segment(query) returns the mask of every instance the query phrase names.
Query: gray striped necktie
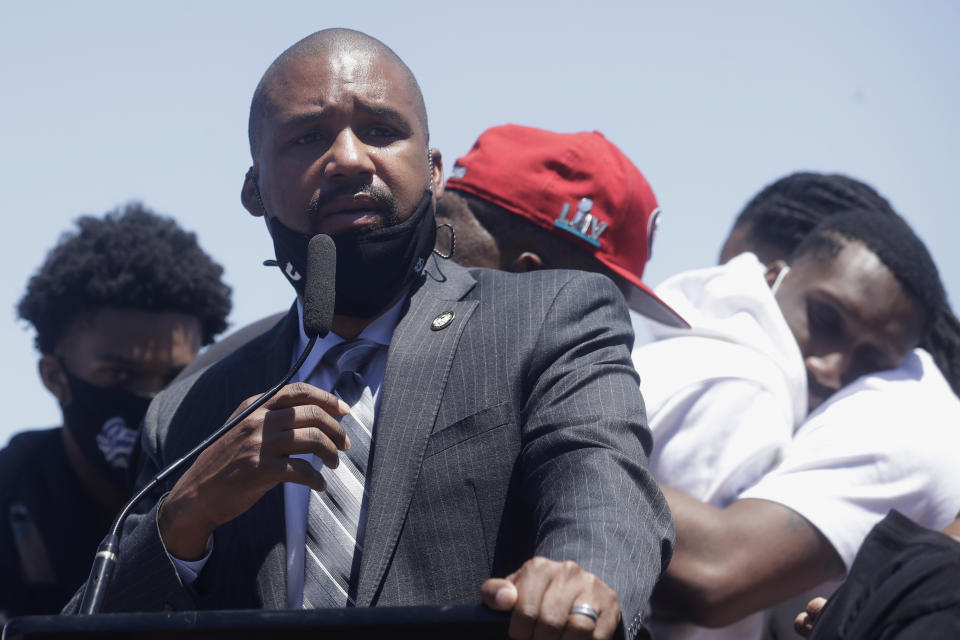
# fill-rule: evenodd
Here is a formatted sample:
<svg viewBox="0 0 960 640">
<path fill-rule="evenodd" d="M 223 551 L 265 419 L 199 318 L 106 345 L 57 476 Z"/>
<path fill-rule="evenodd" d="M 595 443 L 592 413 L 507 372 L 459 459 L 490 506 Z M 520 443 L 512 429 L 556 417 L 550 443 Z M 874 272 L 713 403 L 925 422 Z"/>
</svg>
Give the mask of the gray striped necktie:
<svg viewBox="0 0 960 640">
<path fill-rule="evenodd" d="M 340 372 L 333 390 L 352 408 L 340 421 L 350 439 L 351 448 L 340 456 L 340 464 L 336 469 L 324 468 L 322 473 L 328 485 L 324 491 L 310 491 L 306 539 L 303 608 L 328 608 L 354 605 L 351 580 L 359 566 L 362 548 L 358 541 L 362 534 L 359 519 L 365 495 L 365 482 L 374 418 L 374 403 L 371 391 L 361 374 L 381 347 L 378 343 L 366 340 L 352 340 L 333 347 L 323 358 L 323 362 Z"/>
</svg>

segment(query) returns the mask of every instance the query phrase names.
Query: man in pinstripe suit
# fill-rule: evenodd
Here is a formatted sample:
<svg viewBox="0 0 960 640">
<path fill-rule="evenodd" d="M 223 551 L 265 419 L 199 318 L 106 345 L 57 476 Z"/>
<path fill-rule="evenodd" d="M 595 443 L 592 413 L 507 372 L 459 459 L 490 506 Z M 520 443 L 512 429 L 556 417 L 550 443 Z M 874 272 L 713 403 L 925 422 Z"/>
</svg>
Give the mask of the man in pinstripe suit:
<svg viewBox="0 0 960 640">
<path fill-rule="evenodd" d="M 511 611 L 512 637 L 610 637 L 620 626 L 630 638 L 644 635 L 649 596 L 672 551 L 670 514 L 644 463 L 651 444 L 629 352 L 632 338 L 625 302 L 609 279 L 567 270 L 520 275 L 463 268 L 433 256 L 435 201 L 444 187 L 439 152 L 428 147 L 426 114 L 416 81 L 401 60 L 383 44 L 356 31 L 332 30 L 315 33 L 284 52 L 266 72 L 253 98 L 250 132 L 253 161 L 241 194 L 246 209 L 267 220 L 282 271 L 299 292 L 306 240 L 315 233 L 331 234 L 338 246 L 337 292 L 333 332 L 317 344 L 295 384 L 289 385 L 205 452 L 128 526 L 104 610 L 301 607 L 311 600 L 315 555 L 310 552 L 314 494 L 332 490 L 331 475 L 357 443 L 337 419 L 355 410 L 329 392 L 338 377 L 323 354 L 356 337 L 380 348 L 363 371 L 375 416 L 352 570 L 343 588 L 344 602 L 362 606 L 476 602 Z M 152 405 L 144 426 L 142 479 L 180 455 L 281 376 L 303 345 L 300 300 L 280 324 L 214 365 L 165 392 Z"/>
</svg>

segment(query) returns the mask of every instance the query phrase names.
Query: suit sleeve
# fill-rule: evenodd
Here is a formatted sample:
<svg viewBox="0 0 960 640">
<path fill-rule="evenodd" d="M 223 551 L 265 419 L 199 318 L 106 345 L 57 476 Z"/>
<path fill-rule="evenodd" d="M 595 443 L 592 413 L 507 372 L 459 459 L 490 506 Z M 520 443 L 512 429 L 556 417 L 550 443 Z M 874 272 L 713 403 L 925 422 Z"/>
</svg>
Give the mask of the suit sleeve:
<svg viewBox="0 0 960 640">
<path fill-rule="evenodd" d="M 523 411 L 523 485 L 528 504 L 532 505 L 537 529 L 536 554 L 556 560 L 572 559 L 613 588 L 618 595 L 628 637 L 635 636 L 649 614 L 649 597 L 673 550 L 673 529 L 669 509 L 646 465 L 651 443 L 637 376 L 629 358 L 633 337 L 625 302 L 609 279 L 591 274 L 576 274 L 559 290 L 544 319 L 528 375 L 530 390 Z"/>
</svg>

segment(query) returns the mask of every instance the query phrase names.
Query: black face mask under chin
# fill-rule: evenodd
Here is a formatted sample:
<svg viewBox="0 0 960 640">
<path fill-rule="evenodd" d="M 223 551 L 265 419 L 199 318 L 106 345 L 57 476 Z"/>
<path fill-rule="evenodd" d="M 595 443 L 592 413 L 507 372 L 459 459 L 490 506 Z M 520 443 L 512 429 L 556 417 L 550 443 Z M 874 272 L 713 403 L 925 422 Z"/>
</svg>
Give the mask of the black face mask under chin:
<svg viewBox="0 0 960 640">
<path fill-rule="evenodd" d="M 362 228 L 340 232 L 332 236 L 337 251 L 335 315 L 370 318 L 384 311 L 391 302 L 419 277 L 435 244 L 436 230 L 431 192 L 427 190 L 415 209 L 407 219 L 399 223 L 375 229 Z M 264 218 L 273 241 L 278 266 L 301 297 L 304 290 L 308 247 L 311 237 L 286 227 L 276 218 L 266 214 Z"/>
</svg>

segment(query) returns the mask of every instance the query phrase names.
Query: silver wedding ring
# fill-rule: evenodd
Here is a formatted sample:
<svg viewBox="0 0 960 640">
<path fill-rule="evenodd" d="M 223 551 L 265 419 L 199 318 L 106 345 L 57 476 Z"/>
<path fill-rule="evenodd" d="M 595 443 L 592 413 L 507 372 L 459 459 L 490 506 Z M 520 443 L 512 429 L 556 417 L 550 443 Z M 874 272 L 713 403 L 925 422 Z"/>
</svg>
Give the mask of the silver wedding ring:
<svg viewBox="0 0 960 640">
<path fill-rule="evenodd" d="M 599 612 L 589 604 L 583 603 L 573 606 L 570 610 L 570 615 L 579 614 L 590 618 L 595 622 L 598 620 Z"/>
</svg>

